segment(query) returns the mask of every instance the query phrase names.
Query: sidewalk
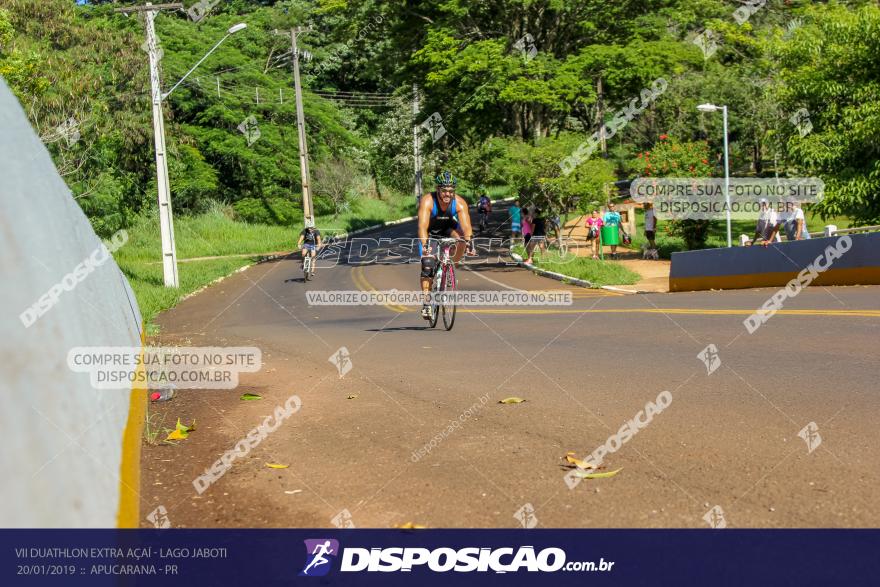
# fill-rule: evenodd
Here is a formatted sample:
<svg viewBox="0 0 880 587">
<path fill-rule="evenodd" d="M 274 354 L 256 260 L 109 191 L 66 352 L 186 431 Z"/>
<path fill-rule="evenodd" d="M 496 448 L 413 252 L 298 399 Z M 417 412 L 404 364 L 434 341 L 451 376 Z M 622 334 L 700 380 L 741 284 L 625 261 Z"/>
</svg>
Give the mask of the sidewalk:
<svg viewBox="0 0 880 587">
<path fill-rule="evenodd" d="M 638 283 L 631 285 L 614 286 L 624 290 L 633 291 L 669 292 L 669 277 L 671 262 L 665 259 L 656 260 L 643 260 L 641 251 L 620 246 L 618 248 L 618 260 L 610 261 L 610 246 L 605 246 L 603 251 L 606 261 L 617 263 L 639 274 L 642 278 Z M 577 247 L 569 246 L 569 251 L 573 252 L 582 257 L 592 257 L 591 243 L 586 241 L 585 216 L 581 216 L 567 222 L 562 231 L 563 237 L 576 239 Z"/>
</svg>

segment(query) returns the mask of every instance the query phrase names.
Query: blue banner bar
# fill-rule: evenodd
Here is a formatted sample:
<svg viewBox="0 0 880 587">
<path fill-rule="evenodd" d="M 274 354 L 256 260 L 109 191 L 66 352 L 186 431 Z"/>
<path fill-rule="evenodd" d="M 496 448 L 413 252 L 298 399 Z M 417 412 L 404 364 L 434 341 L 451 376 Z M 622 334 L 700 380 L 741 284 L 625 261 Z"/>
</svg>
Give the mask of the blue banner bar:
<svg viewBox="0 0 880 587">
<path fill-rule="evenodd" d="M 212 586 L 319 585 L 456 585 L 738 585 L 877 585 L 880 577 L 880 530 L 387 530 L 168 530 L 0 530 L 0 579 L 3 585 L 41 586 L 170 585 Z"/>
</svg>

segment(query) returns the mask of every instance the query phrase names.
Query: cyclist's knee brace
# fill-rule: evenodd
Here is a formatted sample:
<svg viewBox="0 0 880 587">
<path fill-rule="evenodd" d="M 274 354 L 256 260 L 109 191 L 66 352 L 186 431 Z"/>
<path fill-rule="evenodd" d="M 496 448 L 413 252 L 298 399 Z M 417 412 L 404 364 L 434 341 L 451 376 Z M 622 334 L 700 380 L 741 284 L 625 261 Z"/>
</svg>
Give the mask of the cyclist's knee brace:
<svg viewBox="0 0 880 587">
<path fill-rule="evenodd" d="M 433 257 L 421 257 L 421 276 L 425 278 L 433 278 L 436 266 L 436 259 Z"/>
</svg>

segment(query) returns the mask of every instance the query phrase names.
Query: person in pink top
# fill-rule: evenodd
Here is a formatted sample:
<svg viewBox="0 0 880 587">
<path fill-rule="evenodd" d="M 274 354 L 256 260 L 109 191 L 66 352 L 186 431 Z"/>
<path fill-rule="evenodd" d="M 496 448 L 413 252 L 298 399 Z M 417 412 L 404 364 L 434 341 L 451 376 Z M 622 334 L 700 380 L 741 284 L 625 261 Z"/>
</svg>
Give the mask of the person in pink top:
<svg viewBox="0 0 880 587">
<path fill-rule="evenodd" d="M 587 238 L 592 243 L 593 259 L 599 259 L 600 237 L 599 239 L 601 227 L 605 224 L 600 216 L 598 210 L 594 209 L 591 214 L 586 220 Z"/>
<path fill-rule="evenodd" d="M 531 238 L 533 230 L 529 208 L 525 207 L 523 210 L 522 219 L 522 233 L 524 241 L 524 246 L 527 246 Z"/>
</svg>

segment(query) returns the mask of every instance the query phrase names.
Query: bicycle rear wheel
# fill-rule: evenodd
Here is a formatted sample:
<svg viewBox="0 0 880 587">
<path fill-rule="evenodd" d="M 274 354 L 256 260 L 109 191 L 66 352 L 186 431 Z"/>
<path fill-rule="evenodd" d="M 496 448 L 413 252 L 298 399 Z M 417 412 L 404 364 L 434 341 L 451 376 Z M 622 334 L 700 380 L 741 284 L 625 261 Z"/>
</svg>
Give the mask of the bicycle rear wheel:
<svg viewBox="0 0 880 587">
<path fill-rule="evenodd" d="M 444 326 L 447 331 L 451 330 L 454 324 L 456 313 L 456 305 L 454 295 L 443 299 L 442 309 Z M 441 290 L 445 293 L 455 294 L 456 284 L 454 266 L 451 262 L 447 267 L 446 273 L 443 277 L 441 285 Z"/>
</svg>

